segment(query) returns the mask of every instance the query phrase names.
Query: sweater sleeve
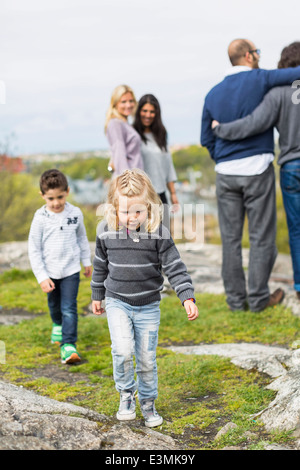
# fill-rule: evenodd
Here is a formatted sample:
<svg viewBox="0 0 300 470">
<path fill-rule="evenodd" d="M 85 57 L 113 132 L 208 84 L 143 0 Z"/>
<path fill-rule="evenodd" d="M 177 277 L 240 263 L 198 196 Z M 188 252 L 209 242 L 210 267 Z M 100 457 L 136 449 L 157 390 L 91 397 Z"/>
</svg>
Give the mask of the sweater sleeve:
<svg viewBox="0 0 300 470">
<path fill-rule="evenodd" d="M 90 248 L 87 236 L 82 212 L 80 210 L 79 220 L 79 224 L 77 230 L 77 236 L 78 244 L 80 248 L 80 258 L 82 263 L 84 267 L 89 266 L 91 266 L 91 255 Z"/>
<path fill-rule="evenodd" d="M 298 67 L 292 67 L 280 69 L 269 70 L 265 70 L 267 83 L 269 89 L 273 87 L 286 85 L 290 85 L 296 80 L 300 79 L 300 66 L 296 66 Z"/>
<path fill-rule="evenodd" d="M 173 164 L 172 155 L 168 152 L 166 155 L 167 165 L 166 180 L 167 184 L 168 182 L 172 182 L 177 180 L 177 176 L 176 171 Z"/>
<path fill-rule="evenodd" d="M 227 123 L 221 123 L 215 127 L 213 132 L 217 137 L 231 141 L 236 140 L 240 140 L 263 132 L 272 127 L 277 123 L 279 116 L 281 100 L 280 97 L 280 89 L 274 88 L 267 94 L 259 106 L 249 115 L 244 118 Z"/>
<path fill-rule="evenodd" d="M 200 141 L 202 146 L 207 148 L 209 152 L 212 159 L 214 159 L 215 142 L 216 138 L 211 128 L 212 118 L 208 109 L 206 99 L 205 101 L 202 114 L 201 132 Z"/>
<path fill-rule="evenodd" d="M 103 300 L 105 297 L 105 288 L 104 283 L 107 277 L 108 273 L 108 263 L 107 252 L 104 241 L 101 238 L 102 229 L 101 231 L 101 223 L 100 225 L 100 229 L 97 235 L 96 242 L 95 255 L 93 261 L 93 270 L 91 283 L 92 295 L 92 300 Z"/>
<path fill-rule="evenodd" d="M 42 242 L 43 232 L 43 225 L 41 222 L 40 217 L 38 213 L 36 213 L 32 221 L 29 234 L 28 243 L 28 255 L 32 270 L 39 284 L 45 280 L 50 278 L 46 268 L 43 258 Z"/>
<path fill-rule="evenodd" d="M 116 174 L 120 174 L 128 168 L 127 151 L 124 133 L 123 124 L 121 120 L 114 118 L 109 121 L 107 128 L 107 136 L 109 143 L 112 155 L 112 160 Z"/>
<path fill-rule="evenodd" d="M 158 253 L 160 262 L 163 270 L 166 275 L 171 286 L 174 290 L 183 305 L 185 300 L 192 298 L 195 298 L 194 293 L 194 289 L 192 284 L 192 280 L 189 274 L 188 274 L 186 266 L 181 259 L 180 255 L 170 234 L 166 228 L 162 225 L 162 236 L 158 241 Z"/>
</svg>

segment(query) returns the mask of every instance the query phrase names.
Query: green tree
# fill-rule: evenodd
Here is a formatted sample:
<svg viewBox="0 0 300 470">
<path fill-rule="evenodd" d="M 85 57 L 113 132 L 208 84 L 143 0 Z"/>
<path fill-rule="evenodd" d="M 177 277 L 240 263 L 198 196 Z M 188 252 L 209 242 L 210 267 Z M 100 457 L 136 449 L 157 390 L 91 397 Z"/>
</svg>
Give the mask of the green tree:
<svg viewBox="0 0 300 470">
<path fill-rule="evenodd" d="M 13 174 L 6 172 L 0 172 L 0 185 L 2 189 L 0 201 L 0 211 L 1 215 L 0 222 L 0 242 L 15 241 L 21 241 L 27 239 L 31 223 L 34 213 L 42 204 L 42 200 L 39 194 L 39 190 L 34 184 L 32 176 L 27 174 Z"/>
<path fill-rule="evenodd" d="M 108 166 L 109 159 L 105 158 L 93 157 L 84 159 L 77 157 L 73 159 L 68 161 L 62 161 L 52 162 L 50 158 L 48 161 L 33 166 L 31 170 L 32 174 L 36 176 L 40 176 L 44 171 L 54 168 L 58 169 L 64 173 L 68 176 L 73 179 L 83 179 L 87 178 L 93 180 L 99 178 L 106 179 L 111 177 L 111 175 L 107 168 Z"/>
<path fill-rule="evenodd" d="M 202 174 L 201 181 L 202 186 L 207 187 L 215 183 L 215 169 L 214 171 L 215 163 L 211 158 L 206 148 L 197 145 L 194 145 L 181 149 L 172 153 L 173 162 L 176 169 L 177 175 L 179 180 L 185 180 L 188 176 L 188 171 L 191 169 L 195 171 L 201 171 Z"/>
</svg>

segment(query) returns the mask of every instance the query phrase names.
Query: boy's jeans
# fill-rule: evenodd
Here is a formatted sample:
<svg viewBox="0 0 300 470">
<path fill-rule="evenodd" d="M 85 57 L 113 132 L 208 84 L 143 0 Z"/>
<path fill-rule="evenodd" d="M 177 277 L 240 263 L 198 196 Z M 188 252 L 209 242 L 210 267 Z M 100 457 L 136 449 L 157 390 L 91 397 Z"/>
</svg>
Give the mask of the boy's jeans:
<svg viewBox="0 0 300 470">
<path fill-rule="evenodd" d="M 139 401 L 151 398 L 157 398 L 158 393 L 157 389 L 158 385 L 156 357 L 156 350 L 158 339 L 158 334 L 160 319 L 159 301 L 154 302 L 143 306 L 132 306 L 120 300 L 112 298 L 106 298 L 106 310 L 112 345 L 113 369 L 115 382 L 117 391 L 129 390 L 134 391 L 138 388 L 138 395 Z M 137 382 L 135 382 L 134 375 L 133 355 L 135 355 L 136 364 Z"/>
<path fill-rule="evenodd" d="M 53 322 L 59 325 L 62 325 L 62 344 L 68 343 L 75 344 L 77 340 L 77 322 L 78 318 L 77 313 L 77 297 L 80 278 L 80 274 L 79 272 L 65 278 L 59 279 L 52 279 L 55 284 L 55 288 L 52 292 L 48 293 L 48 305 L 51 317 Z"/>
<path fill-rule="evenodd" d="M 280 170 L 280 182 L 286 215 L 289 234 L 289 241 L 294 274 L 294 287 L 296 291 L 300 291 L 300 159 L 296 159 L 283 164 Z"/>
</svg>

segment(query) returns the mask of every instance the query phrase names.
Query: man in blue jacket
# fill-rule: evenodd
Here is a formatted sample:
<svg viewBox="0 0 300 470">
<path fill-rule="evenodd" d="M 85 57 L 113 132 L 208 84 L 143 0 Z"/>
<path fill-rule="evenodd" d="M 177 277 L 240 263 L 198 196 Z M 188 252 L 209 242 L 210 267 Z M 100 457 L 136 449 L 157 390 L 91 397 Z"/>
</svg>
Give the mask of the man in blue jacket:
<svg viewBox="0 0 300 470">
<path fill-rule="evenodd" d="M 283 289 L 278 289 L 270 295 L 268 281 L 277 255 L 276 242 L 276 219 L 275 178 L 273 165 L 274 153 L 273 129 L 269 129 L 261 133 L 239 141 L 229 141 L 216 137 L 211 127 L 212 119 L 224 123 L 243 117 L 252 112 L 270 89 L 276 86 L 288 85 L 300 78 L 300 67 L 270 70 L 259 69 L 260 52 L 250 40 L 238 39 L 231 42 L 228 49 L 229 58 L 233 67 L 226 75 L 223 81 L 214 87 L 206 96 L 202 115 L 201 144 L 208 148 L 211 156 L 215 162 L 218 211 L 223 250 L 222 275 L 229 308 L 234 311 L 247 309 L 247 303 L 251 310 L 257 312 L 281 302 L 284 296 Z M 248 220 L 250 246 L 248 276 L 248 295 L 242 261 L 241 241 L 246 213 Z"/>
</svg>

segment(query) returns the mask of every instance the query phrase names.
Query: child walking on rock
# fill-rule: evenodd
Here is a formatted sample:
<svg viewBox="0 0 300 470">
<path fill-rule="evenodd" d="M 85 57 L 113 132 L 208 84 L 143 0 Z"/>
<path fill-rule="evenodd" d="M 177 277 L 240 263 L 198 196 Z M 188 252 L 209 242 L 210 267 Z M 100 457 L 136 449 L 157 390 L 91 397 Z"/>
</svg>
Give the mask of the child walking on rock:
<svg viewBox="0 0 300 470">
<path fill-rule="evenodd" d="M 131 420 L 136 418 L 136 390 L 146 426 L 151 427 L 161 425 L 163 418 L 156 411 L 154 402 L 158 395 L 158 386 L 156 356 L 160 318 L 160 302 L 164 281 L 162 269 L 186 310 L 188 320 L 196 320 L 198 313 L 191 279 L 168 230 L 162 223 L 162 203 L 146 174 L 141 170 L 134 169 L 126 171 L 112 180 L 108 194 L 104 220 L 98 225 L 92 280 L 92 306 L 94 314 L 101 315 L 104 311 L 102 303 L 104 299 L 112 345 L 113 371 L 116 388 L 120 395 L 120 404 L 117 414 L 118 420 Z M 133 355 L 135 354 L 137 382 L 134 377 Z"/>
<path fill-rule="evenodd" d="M 80 279 L 81 261 L 84 267 L 84 276 L 90 277 L 92 271 L 90 249 L 83 220 L 83 216 L 81 210 L 66 201 L 69 191 L 68 183 L 64 174 L 54 168 L 43 173 L 40 179 L 40 193 L 46 204 L 36 211 L 30 228 L 28 248 L 29 258 L 33 272 L 43 292 L 47 293 L 49 309 L 53 324 L 51 338 L 52 343 L 61 343 L 61 363 L 73 363 L 82 360 L 76 348 L 77 334 L 77 297 Z"/>
</svg>

